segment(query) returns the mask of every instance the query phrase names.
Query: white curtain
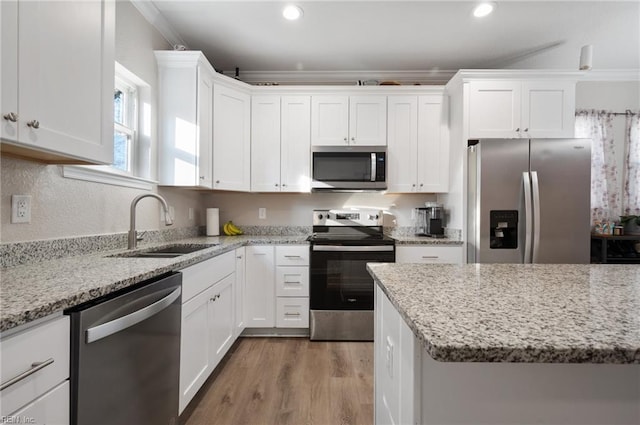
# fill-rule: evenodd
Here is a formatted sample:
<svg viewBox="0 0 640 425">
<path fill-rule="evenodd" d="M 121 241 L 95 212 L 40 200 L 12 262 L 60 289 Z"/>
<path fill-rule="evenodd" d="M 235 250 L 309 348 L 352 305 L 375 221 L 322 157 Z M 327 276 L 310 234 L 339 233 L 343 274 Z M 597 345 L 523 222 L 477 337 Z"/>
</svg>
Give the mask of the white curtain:
<svg viewBox="0 0 640 425">
<path fill-rule="evenodd" d="M 628 112 L 626 118 L 626 138 L 625 143 L 626 147 L 625 166 L 625 181 L 622 202 L 624 215 L 640 215 L 640 114 Z"/>
<path fill-rule="evenodd" d="M 593 225 L 595 220 L 618 220 L 621 213 L 620 198 L 620 190 L 618 184 L 618 172 L 615 159 L 615 148 L 613 126 L 613 120 L 615 116 L 612 112 L 593 110 L 577 110 L 576 115 L 576 138 L 590 138 L 592 142 L 591 183 L 591 220 Z"/>
</svg>

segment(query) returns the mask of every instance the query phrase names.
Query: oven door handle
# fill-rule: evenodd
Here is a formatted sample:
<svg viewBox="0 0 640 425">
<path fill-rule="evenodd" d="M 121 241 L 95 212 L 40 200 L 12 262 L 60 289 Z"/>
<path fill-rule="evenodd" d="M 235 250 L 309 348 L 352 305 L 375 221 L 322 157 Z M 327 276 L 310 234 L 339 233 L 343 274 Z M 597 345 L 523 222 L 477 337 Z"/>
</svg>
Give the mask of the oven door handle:
<svg viewBox="0 0 640 425">
<path fill-rule="evenodd" d="M 395 247 L 392 245 L 382 245 L 354 246 L 332 245 L 312 245 L 312 251 L 339 252 L 385 252 L 394 251 Z"/>
</svg>

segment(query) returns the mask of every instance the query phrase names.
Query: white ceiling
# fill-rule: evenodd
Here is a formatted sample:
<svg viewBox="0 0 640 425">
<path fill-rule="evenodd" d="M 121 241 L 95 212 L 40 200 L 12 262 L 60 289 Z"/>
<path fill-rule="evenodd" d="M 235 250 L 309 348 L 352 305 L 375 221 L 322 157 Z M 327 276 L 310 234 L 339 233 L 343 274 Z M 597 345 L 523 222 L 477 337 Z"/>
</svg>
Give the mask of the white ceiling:
<svg viewBox="0 0 640 425">
<path fill-rule="evenodd" d="M 304 18 L 294 22 L 283 20 L 281 12 L 286 1 L 209 0 L 205 1 L 153 0 L 153 4 L 188 49 L 202 50 L 216 69 L 229 73 L 239 66 L 242 79 L 267 77 L 298 71 L 317 73 L 343 71 L 357 75 L 376 75 L 371 71 L 379 71 L 380 75 L 401 77 L 419 73 L 449 74 L 458 69 L 482 68 L 563 69 L 577 70 L 581 45 L 594 45 L 593 70 L 640 70 L 640 1 L 497 1 L 496 11 L 487 18 L 477 19 L 472 16 L 473 1 L 330 1 L 294 1 L 304 9 Z"/>
</svg>

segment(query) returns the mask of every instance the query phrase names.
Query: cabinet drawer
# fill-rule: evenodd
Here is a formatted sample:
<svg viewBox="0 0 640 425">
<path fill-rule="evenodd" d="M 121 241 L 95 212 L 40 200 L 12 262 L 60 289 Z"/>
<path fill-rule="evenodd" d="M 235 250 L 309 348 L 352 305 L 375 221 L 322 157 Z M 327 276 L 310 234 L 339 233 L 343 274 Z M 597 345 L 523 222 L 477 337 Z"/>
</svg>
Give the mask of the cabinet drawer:
<svg viewBox="0 0 640 425">
<path fill-rule="evenodd" d="M 48 364 L 1 391 L 2 405 L 0 409 L 0 415 L 6 416 L 33 401 L 65 380 L 69 378 L 70 332 L 70 320 L 68 316 L 62 316 L 35 326 L 24 331 L 4 338 L 0 342 L 1 365 L 0 372 L 2 385 L 23 373 L 37 368 L 37 363 Z"/>
<path fill-rule="evenodd" d="M 401 263 L 439 263 L 462 264 L 463 258 L 462 246 L 440 246 L 436 247 L 432 246 L 396 246 L 396 262 Z"/>
<path fill-rule="evenodd" d="M 309 299 L 305 297 L 278 297 L 276 300 L 276 327 L 281 328 L 307 328 L 309 325 Z"/>
<path fill-rule="evenodd" d="M 276 246 L 276 266 L 305 266 L 309 265 L 309 245 L 292 245 L 290 246 Z"/>
<path fill-rule="evenodd" d="M 309 297 L 309 269 L 307 266 L 297 267 L 293 266 L 285 267 L 280 266 L 276 268 L 276 296 L 280 297 L 284 296 L 303 297 Z"/>
<path fill-rule="evenodd" d="M 235 252 L 231 251 L 226 253 L 186 268 L 181 270 L 183 275 L 182 282 L 182 302 L 183 304 L 194 296 L 222 279 L 235 271 Z"/>
<path fill-rule="evenodd" d="M 67 425 L 70 423 L 70 385 L 68 380 L 61 384 L 52 390 L 22 408 L 18 411 L 13 413 L 6 419 L 4 423 L 18 423 Z"/>
</svg>

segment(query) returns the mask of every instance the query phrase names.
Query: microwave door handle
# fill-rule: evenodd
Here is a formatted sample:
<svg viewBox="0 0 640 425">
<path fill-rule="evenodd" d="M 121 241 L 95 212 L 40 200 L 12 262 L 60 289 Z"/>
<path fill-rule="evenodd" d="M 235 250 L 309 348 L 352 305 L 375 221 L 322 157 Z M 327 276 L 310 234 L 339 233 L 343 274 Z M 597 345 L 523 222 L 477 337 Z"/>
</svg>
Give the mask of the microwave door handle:
<svg viewBox="0 0 640 425">
<path fill-rule="evenodd" d="M 376 153 L 371 153 L 371 176 L 370 180 L 371 182 L 375 182 L 376 180 Z"/>
</svg>

